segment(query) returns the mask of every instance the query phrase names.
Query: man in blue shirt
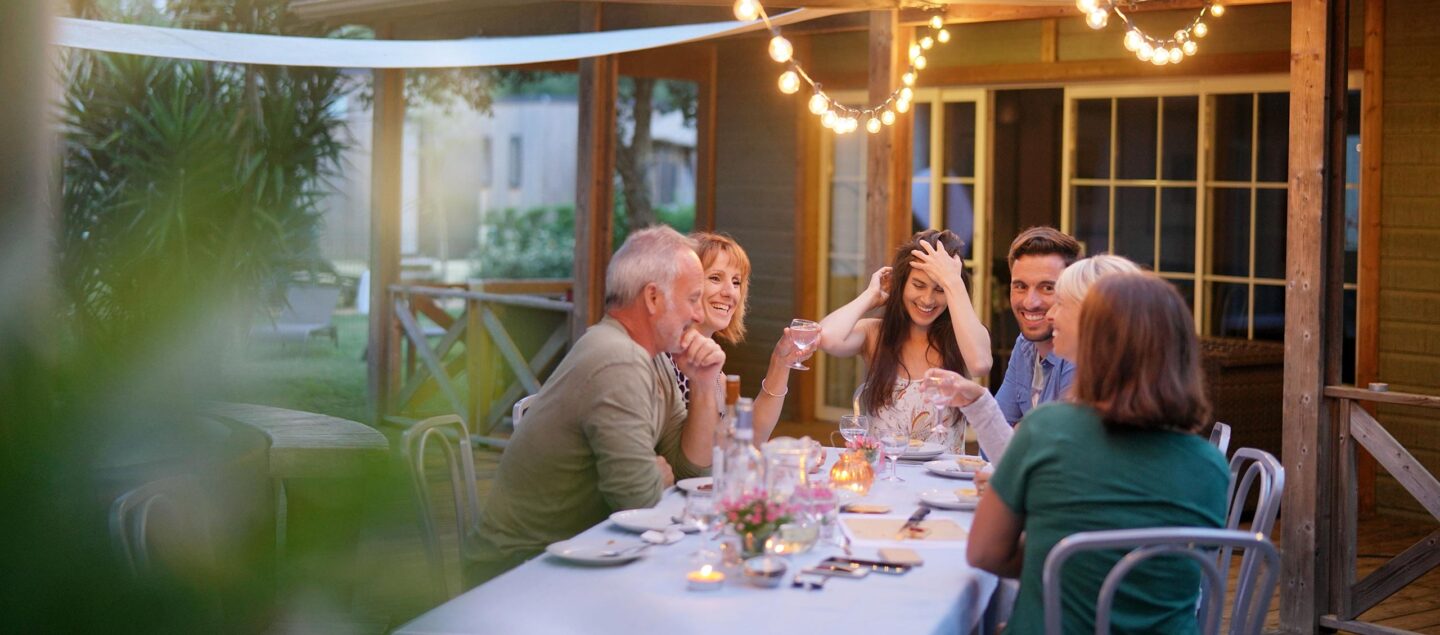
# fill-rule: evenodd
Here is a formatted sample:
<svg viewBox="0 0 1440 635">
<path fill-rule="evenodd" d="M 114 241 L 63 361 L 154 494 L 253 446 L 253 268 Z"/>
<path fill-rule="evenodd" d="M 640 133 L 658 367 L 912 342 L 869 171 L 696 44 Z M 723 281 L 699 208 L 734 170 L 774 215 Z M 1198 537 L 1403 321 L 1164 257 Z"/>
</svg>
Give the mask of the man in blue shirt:
<svg viewBox="0 0 1440 635">
<path fill-rule="evenodd" d="M 996 395 L 996 400 L 1007 421 L 1013 426 L 1031 409 L 1037 405 L 1059 399 L 1069 387 L 1075 368 L 1074 363 L 1053 353 L 1052 327 L 1045 316 L 1055 301 L 1055 287 L 1061 273 L 1079 257 L 1080 245 L 1074 238 L 1050 227 L 1029 228 L 1017 236 L 1010 247 L 1008 259 L 1011 274 L 1010 303 L 1021 332 L 1015 343 L 1003 381 Z"/>
</svg>

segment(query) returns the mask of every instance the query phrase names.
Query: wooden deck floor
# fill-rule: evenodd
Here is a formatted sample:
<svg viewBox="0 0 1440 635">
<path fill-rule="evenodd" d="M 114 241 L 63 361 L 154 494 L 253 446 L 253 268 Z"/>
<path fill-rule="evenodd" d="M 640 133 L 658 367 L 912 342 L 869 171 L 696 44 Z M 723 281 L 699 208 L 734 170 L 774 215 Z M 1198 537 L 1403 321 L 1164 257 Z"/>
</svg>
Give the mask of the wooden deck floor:
<svg viewBox="0 0 1440 635">
<path fill-rule="evenodd" d="M 344 617 L 318 623 L 312 618 L 302 622 L 277 624 L 276 632 L 384 633 L 394 629 L 439 603 L 434 597 L 410 491 L 397 462 L 395 473 L 398 481 L 379 489 L 371 522 L 367 524 L 357 563 L 356 576 L 360 581 Z M 1440 635 L 1440 570 L 1433 571 L 1360 617 L 1390 628 Z M 1385 516 L 1362 520 L 1359 527 L 1359 575 L 1363 576 L 1435 529 L 1435 521 Z M 482 498 L 487 495 L 498 464 L 499 453 L 479 448 L 475 453 L 477 474 Z M 446 566 L 455 566 L 455 526 L 450 519 L 453 510 L 440 509 L 443 519 L 439 526 L 451 559 Z M 438 500 L 447 500 L 449 484 L 438 484 L 445 477 L 436 470 L 434 493 Z M 1279 598 L 1272 603 L 1266 630 L 1278 628 Z"/>
</svg>

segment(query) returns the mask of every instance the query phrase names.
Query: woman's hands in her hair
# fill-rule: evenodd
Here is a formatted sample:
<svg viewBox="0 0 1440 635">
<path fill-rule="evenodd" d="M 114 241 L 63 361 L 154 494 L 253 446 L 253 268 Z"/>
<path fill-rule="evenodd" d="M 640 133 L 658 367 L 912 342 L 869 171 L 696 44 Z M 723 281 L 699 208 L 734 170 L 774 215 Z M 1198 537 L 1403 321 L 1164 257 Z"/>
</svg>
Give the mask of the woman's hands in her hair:
<svg viewBox="0 0 1440 635">
<path fill-rule="evenodd" d="M 890 279 L 892 271 L 892 267 L 888 266 L 884 266 L 873 273 L 868 286 L 863 293 L 871 297 L 871 308 L 882 306 L 889 296 L 892 281 Z"/>
<path fill-rule="evenodd" d="M 791 364 L 803 362 L 813 356 L 819 346 L 809 348 L 803 351 L 799 350 L 794 344 L 791 333 L 791 329 L 787 327 L 777 342 L 772 353 L 772 367 L 779 365 L 789 368 Z"/>
<path fill-rule="evenodd" d="M 964 267 L 963 260 L 957 255 L 952 255 L 945 250 L 927 241 L 920 241 L 921 248 L 910 251 L 915 258 L 912 267 L 927 274 L 946 291 L 947 295 L 964 289 L 963 275 Z"/>
</svg>

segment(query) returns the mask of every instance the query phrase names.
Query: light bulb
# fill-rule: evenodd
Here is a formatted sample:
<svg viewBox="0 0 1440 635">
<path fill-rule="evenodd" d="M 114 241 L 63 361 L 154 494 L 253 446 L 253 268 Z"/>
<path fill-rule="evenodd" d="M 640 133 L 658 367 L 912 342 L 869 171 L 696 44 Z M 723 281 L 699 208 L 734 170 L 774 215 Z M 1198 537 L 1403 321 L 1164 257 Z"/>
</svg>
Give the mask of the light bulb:
<svg viewBox="0 0 1440 635">
<path fill-rule="evenodd" d="M 908 59 L 913 60 L 921 55 L 921 50 L 919 44 L 910 44 L 908 51 Z"/>
<path fill-rule="evenodd" d="M 931 18 L 929 22 L 931 28 L 936 29 L 941 29 L 943 26 L 943 20 L 941 16 L 937 15 Z"/>
<path fill-rule="evenodd" d="M 908 86 L 902 88 L 899 92 L 899 99 L 903 100 L 907 102 L 913 100 L 913 90 Z"/>
<path fill-rule="evenodd" d="M 1137 51 L 1143 42 L 1143 38 L 1139 32 L 1133 29 L 1128 31 L 1124 39 L 1124 45 L 1127 50 L 1133 52 Z"/>
<path fill-rule="evenodd" d="M 897 112 L 902 114 L 907 112 L 910 108 L 910 102 L 903 100 L 898 100 L 895 104 L 895 109 Z"/>
<path fill-rule="evenodd" d="M 886 110 L 882 111 L 880 119 L 883 125 L 889 126 L 894 124 L 896 117 L 895 113 L 887 108 Z"/>
<path fill-rule="evenodd" d="M 822 93 L 816 92 L 810 99 L 808 103 L 808 108 L 812 114 L 819 115 L 826 112 L 829 107 L 829 101 Z"/>
<path fill-rule="evenodd" d="M 922 70 L 927 66 L 928 62 L 925 56 L 921 55 L 914 58 L 913 62 L 914 68 Z"/>
<path fill-rule="evenodd" d="M 1076 7 L 1083 13 L 1090 13 L 1096 10 L 1098 4 L 1097 0 L 1076 0 Z"/>
<path fill-rule="evenodd" d="M 1182 45 L 1182 49 L 1185 55 L 1193 56 L 1196 52 L 1198 48 L 1197 44 L 1192 40 L 1188 40 Z"/>
<path fill-rule="evenodd" d="M 866 123 L 866 128 L 869 133 L 874 134 L 879 132 L 883 126 L 881 122 L 878 118 L 870 117 Z"/>
<path fill-rule="evenodd" d="M 1184 54 L 1180 47 L 1169 48 L 1168 54 L 1169 62 L 1173 64 L 1178 63 L 1184 58 Z"/>
<path fill-rule="evenodd" d="M 1109 13 L 1103 9 L 1098 9 L 1088 14 L 1086 20 L 1088 25 L 1093 29 L 1103 29 L 1108 23 Z"/>
<path fill-rule="evenodd" d="M 782 36 L 776 36 L 771 39 L 769 46 L 769 53 L 773 60 L 782 63 L 789 61 L 793 53 L 793 46 L 788 40 Z"/>
<path fill-rule="evenodd" d="M 779 76 L 778 83 L 779 90 L 785 94 L 793 94 L 798 91 L 800 84 L 800 80 L 797 73 L 792 70 L 786 71 Z"/>
<path fill-rule="evenodd" d="M 1136 52 L 1137 58 L 1143 61 L 1149 61 L 1155 53 L 1155 49 L 1147 42 L 1144 42 Z"/>
<path fill-rule="evenodd" d="M 821 122 L 824 127 L 833 129 L 836 125 L 838 118 L 834 111 L 828 110 L 824 112 L 821 118 Z"/>
<path fill-rule="evenodd" d="M 912 86 L 914 83 L 916 78 L 914 72 L 907 72 L 902 75 L 902 83 L 906 86 Z"/>
<path fill-rule="evenodd" d="M 1224 15 L 1225 11 L 1225 7 L 1219 3 L 1215 3 L 1211 5 L 1209 10 L 1210 14 L 1216 17 L 1220 17 Z"/>
<path fill-rule="evenodd" d="M 858 129 L 858 123 L 857 118 L 853 116 L 850 116 L 844 119 L 845 132 L 848 133 L 853 132 Z"/>
<path fill-rule="evenodd" d="M 1173 38 L 1175 41 L 1183 43 L 1189 39 L 1189 35 L 1187 31 L 1183 29 L 1177 31 L 1173 34 Z"/>
<path fill-rule="evenodd" d="M 951 38 L 950 32 L 945 29 L 941 29 L 936 36 L 940 43 L 944 43 L 948 42 Z"/>
<path fill-rule="evenodd" d="M 1149 61 L 1156 66 L 1163 66 L 1168 64 L 1169 58 L 1168 54 L 1164 48 L 1159 48 L 1154 51 L 1153 57 Z"/>
<path fill-rule="evenodd" d="M 1192 30 L 1195 38 L 1204 38 L 1208 33 L 1208 26 L 1202 22 L 1198 22 Z"/>
<path fill-rule="evenodd" d="M 932 48 L 934 44 L 934 39 L 929 36 L 924 36 L 920 41 L 920 45 L 923 50 L 928 50 Z"/>
<path fill-rule="evenodd" d="M 759 12 L 759 4 L 754 0 L 736 0 L 733 6 L 733 11 L 737 20 L 748 22 L 757 19 Z"/>
</svg>

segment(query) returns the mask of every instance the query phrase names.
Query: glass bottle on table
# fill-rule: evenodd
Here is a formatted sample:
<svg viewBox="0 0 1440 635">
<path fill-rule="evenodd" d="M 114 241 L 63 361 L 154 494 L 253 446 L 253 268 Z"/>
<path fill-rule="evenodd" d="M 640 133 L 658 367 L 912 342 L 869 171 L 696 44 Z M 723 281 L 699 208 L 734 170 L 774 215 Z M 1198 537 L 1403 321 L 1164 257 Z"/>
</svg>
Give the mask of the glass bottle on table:
<svg viewBox="0 0 1440 635">
<path fill-rule="evenodd" d="M 735 431 L 736 407 L 740 393 L 740 375 L 725 375 L 725 410 L 714 430 L 713 437 L 711 471 L 712 481 L 712 491 L 721 492 L 721 484 L 724 478 L 725 455 L 728 449 L 733 442 Z"/>
<path fill-rule="evenodd" d="M 723 470 L 723 478 L 716 483 L 716 490 L 722 501 L 737 501 L 746 493 L 763 489 L 765 485 L 764 472 L 765 468 L 762 454 L 754 445 L 753 412 L 753 400 L 746 398 L 739 398 L 734 407 L 734 431 L 722 458 Z"/>
</svg>

